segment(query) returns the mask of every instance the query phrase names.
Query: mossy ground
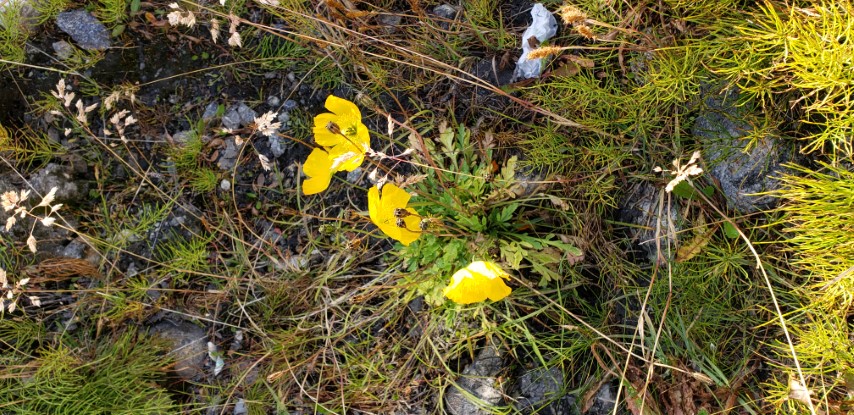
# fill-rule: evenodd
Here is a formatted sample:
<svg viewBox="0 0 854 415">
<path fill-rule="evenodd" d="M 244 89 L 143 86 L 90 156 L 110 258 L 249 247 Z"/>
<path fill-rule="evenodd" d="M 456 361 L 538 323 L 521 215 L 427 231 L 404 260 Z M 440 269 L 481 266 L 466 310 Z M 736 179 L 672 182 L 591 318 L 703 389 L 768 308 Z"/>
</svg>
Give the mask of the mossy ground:
<svg viewBox="0 0 854 415">
<path fill-rule="evenodd" d="M 167 2 L 72 2 L 49 0 L 33 3 L 41 15 L 32 26 L 16 2 L 0 14 L 0 78 L 3 96 L 26 105 L 0 105 L 0 170 L 28 175 L 51 162 L 87 166 L 78 178 L 92 190 L 63 208 L 63 225 L 83 241 L 99 272 L 57 272 L 11 233 L 1 233 L 0 261 L 11 283 L 30 277 L 26 288 L 12 293 L 19 307 L 0 316 L 0 413 L 189 413 L 230 411 L 241 400 L 251 413 L 444 413 L 442 397 L 485 344 L 499 344 L 509 356 L 497 384 L 535 366 L 560 367 L 567 374 L 565 388 L 584 410 L 601 384 L 616 383 L 620 409 L 632 413 L 842 413 L 851 409 L 854 386 L 851 309 L 854 298 L 851 147 L 854 20 L 849 1 L 745 2 L 727 0 L 573 3 L 587 18 L 561 28 L 548 44 L 567 48 L 549 59 L 542 78 L 497 86 L 490 81 L 513 67 L 531 3 L 478 0 L 456 8 L 452 16 L 432 14 L 437 2 L 179 2 L 199 20 L 193 29 L 166 24 Z M 361 107 L 375 150 L 390 154 L 416 149 L 408 163 L 380 163 L 382 168 L 413 179 L 414 207 L 437 224 L 410 248 L 395 247 L 366 219 L 365 180 L 336 176 L 326 194 L 307 198 L 299 192 L 300 168 L 312 145 L 311 121 L 329 92 L 350 99 Z M 653 172 L 704 147 L 691 131 L 705 95 L 738 87 L 756 140 L 769 132 L 796 146 L 805 155 L 780 179 L 779 208 L 745 215 L 731 211 L 713 179 L 705 173 L 670 194 L 662 190 L 671 178 Z M 239 100 L 254 108 L 282 109 L 268 102 L 269 95 L 301 101 L 283 138 L 291 144 L 267 172 L 257 155 L 271 156 L 270 144 L 255 135 L 225 170 L 217 165 L 232 134 L 201 117 L 209 103 L 219 103 L 218 116 Z M 135 328 L 168 317 L 203 325 L 225 360 L 225 371 L 214 377 L 212 358 L 194 383 L 173 380 L 166 347 Z M 513 274 L 511 296 L 503 301 L 462 307 L 442 301 L 441 289 L 456 268 L 483 257 L 500 262 Z M 51 21 L 61 9 L 81 7 L 93 11 L 109 27 L 120 50 L 92 53 L 77 50 L 63 62 L 45 58 L 52 42 L 62 37 Z M 121 104 L 138 118 L 125 142 L 101 133 L 114 113 L 98 108 L 88 127 L 71 121 L 76 113 L 43 118 L 62 104 L 48 93 L 61 77 L 90 105 L 118 91 Z M 636 187 L 650 184 L 663 210 L 679 211 L 680 223 L 629 224 L 619 218 L 620 202 Z M 230 13 L 239 19 L 242 48 L 226 46 Z M 661 256 L 650 262 L 637 242 L 662 244 Z M 156 73 L 136 71 L 168 58 L 179 62 Z M 225 35 L 210 41 L 211 19 L 218 19 Z M 650 232 L 654 241 L 632 241 L 632 229 Z M 516 412 L 509 395 L 494 413 Z M 62 143 L 48 129 L 74 136 Z M 544 2 L 552 12 L 564 4 Z"/>
</svg>

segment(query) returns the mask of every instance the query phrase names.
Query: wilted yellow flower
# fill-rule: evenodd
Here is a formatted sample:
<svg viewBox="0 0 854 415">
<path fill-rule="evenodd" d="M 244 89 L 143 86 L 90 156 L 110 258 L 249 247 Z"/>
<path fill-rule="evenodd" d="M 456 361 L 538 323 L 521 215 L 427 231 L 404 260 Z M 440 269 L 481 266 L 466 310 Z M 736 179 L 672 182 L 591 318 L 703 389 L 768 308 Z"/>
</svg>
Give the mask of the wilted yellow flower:
<svg viewBox="0 0 854 415">
<path fill-rule="evenodd" d="M 347 100 L 330 95 L 325 102 L 325 107 L 332 112 L 317 115 L 314 119 L 314 126 L 313 130 L 316 143 L 324 147 L 332 159 L 336 161 L 336 171 L 352 171 L 362 164 L 365 154 L 370 146 L 370 138 L 368 129 L 361 121 L 361 112 L 355 104 Z"/>
<path fill-rule="evenodd" d="M 421 235 L 420 224 L 421 218 L 413 208 L 406 207 L 410 198 L 410 194 L 391 183 L 387 183 L 380 189 L 374 185 L 368 192 L 369 218 L 388 236 L 407 246 Z"/>
<path fill-rule="evenodd" d="M 470 304 L 487 300 L 499 301 L 511 293 L 511 288 L 505 284 L 504 279 L 509 279 L 509 275 L 496 264 L 488 261 L 476 261 L 456 272 L 452 277 L 449 286 L 444 289 L 444 296 L 459 304 Z"/>
</svg>

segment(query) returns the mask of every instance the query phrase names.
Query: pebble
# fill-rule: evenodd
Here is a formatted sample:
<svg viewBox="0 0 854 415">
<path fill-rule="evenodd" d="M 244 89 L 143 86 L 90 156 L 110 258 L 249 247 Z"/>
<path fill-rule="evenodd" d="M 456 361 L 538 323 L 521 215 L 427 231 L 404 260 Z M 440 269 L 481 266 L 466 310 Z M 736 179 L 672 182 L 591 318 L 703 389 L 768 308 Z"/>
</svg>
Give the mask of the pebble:
<svg viewBox="0 0 854 415">
<path fill-rule="evenodd" d="M 109 30 L 90 13 L 82 9 L 60 12 L 56 19 L 57 26 L 64 32 L 71 36 L 75 43 L 80 47 L 87 50 L 104 50 L 111 46 Z"/>
</svg>

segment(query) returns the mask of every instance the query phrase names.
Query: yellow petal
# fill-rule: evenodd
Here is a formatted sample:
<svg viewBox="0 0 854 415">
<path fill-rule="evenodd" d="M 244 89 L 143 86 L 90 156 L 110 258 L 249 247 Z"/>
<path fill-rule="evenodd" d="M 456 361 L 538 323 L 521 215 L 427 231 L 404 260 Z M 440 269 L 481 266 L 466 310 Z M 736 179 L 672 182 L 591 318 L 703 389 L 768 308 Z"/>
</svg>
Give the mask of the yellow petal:
<svg viewBox="0 0 854 415">
<path fill-rule="evenodd" d="M 381 219 L 379 215 L 380 207 L 380 201 L 379 190 L 376 186 L 372 186 L 368 192 L 368 200 L 369 216 L 371 220 L 375 225 L 379 226 L 380 220 Z"/>
<path fill-rule="evenodd" d="M 510 294 L 511 290 L 503 281 L 509 276 L 493 262 L 476 261 L 452 275 L 451 283 L 443 291 L 444 296 L 459 304 L 470 304 L 483 301 L 487 299 L 498 301 Z"/>
<path fill-rule="evenodd" d="M 325 101 L 325 107 L 333 113 L 341 117 L 347 117 L 361 119 L 361 115 L 357 106 L 353 103 L 345 99 L 340 98 L 330 94 Z"/>
<path fill-rule="evenodd" d="M 391 211 L 392 215 L 395 208 L 405 208 L 411 197 L 409 193 L 402 189 L 391 183 L 386 183 L 382 189 L 382 198 L 381 198 L 383 209 Z"/>
<path fill-rule="evenodd" d="M 383 186 L 381 195 L 377 187 L 372 187 L 368 193 L 369 216 L 372 221 L 383 233 L 407 246 L 417 239 L 422 234 L 419 227 L 420 218 L 414 209 L 405 207 L 411 195 L 393 184 L 388 183 Z M 396 208 L 403 208 L 411 214 L 403 219 L 406 228 L 402 228 L 397 225 L 397 218 L 394 214 Z"/>
<path fill-rule="evenodd" d="M 333 162 L 333 167 L 336 172 L 341 171 L 352 171 L 359 167 L 363 162 L 365 157 L 363 151 L 359 151 L 353 146 L 347 143 L 334 146 L 328 149 L 330 158 Z"/>
<path fill-rule="evenodd" d="M 330 131 L 327 125 L 331 122 L 339 126 L 339 128 L 345 128 L 339 124 L 340 122 L 339 117 L 330 113 L 323 113 L 314 117 L 314 124 L 313 131 L 315 142 L 319 145 L 326 147 L 330 147 L 346 141 L 345 137 Z"/>
<path fill-rule="evenodd" d="M 331 168 L 332 162 L 327 153 L 321 149 L 315 148 L 305 161 L 303 171 L 310 178 L 303 181 L 302 191 L 305 195 L 309 195 L 319 193 L 327 189 L 330 183 L 333 172 Z"/>
</svg>

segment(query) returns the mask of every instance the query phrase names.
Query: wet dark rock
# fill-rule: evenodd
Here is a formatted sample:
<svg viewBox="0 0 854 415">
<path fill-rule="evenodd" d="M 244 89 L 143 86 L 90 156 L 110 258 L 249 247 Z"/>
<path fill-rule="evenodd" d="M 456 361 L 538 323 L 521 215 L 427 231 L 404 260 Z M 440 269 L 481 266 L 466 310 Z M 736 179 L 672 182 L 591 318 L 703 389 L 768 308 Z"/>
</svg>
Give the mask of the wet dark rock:
<svg viewBox="0 0 854 415">
<path fill-rule="evenodd" d="M 169 356 L 175 360 L 174 371 L 182 380 L 189 381 L 205 376 L 204 365 L 207 358 L 207 336 L 204 329 L 187 321 L 174 321 L 166 319 L 151 327 L 151 333 L 169 342 L 171 346 Z"/>
<path fill-rule="evenodd" d="M 649 183 L 643 183 L 632 188 L 622 201 L 619 216 L 621 222 L 634 224 L 638 226 L 628 227 L 628 232 L 633 241 L 641 247 L 647 254 L 650 261 L 657 263 L 663 263 L 672 257 L 672 252 L 667 249 L 675 246 L 675 235 L 670 235 L 671 223 L 677 231 L 681 229 L 678 210 L 675 204 L 667 205 L 666 198 L 662 199 L 660 194 L 666 191 Z"/>
<path fill-rule="evenodd" d="M 704 105 L 694 123 L 692 133 L 702 144 L 704 149 L 703 158 L 711 168 L 709 173 L 720 182 L 721 188 L 731 207 L 739 213 L 748 213 L 769 209 L 775 206 L 777 199 L 769 196 L 751 196 L 751 194 L 765 192 L 779 188 L 778 176 L 785 170 L 781 165 L 793 160 L 795 152 L 791 146 L 784 143 L 777 137 L 769 135 L 758 138 L 748 150 L 749 141 L 748 136 L 754 134 L 754 127 L 749 123 L 750 109 L 745 105 L 738 105 L 739 93 L 733 89 L 723 93 L 708 96 L 703 100 Z"/>
<path fill-rule="evenodd" d="M 500 404 L 503 398 L 503 394 L 496 384 L 496 376 L 505 369 L 504 360 L 496 347 L 488 344 L 464 370 L 456 385 L 450 385 L 445 394 L 445 406 L 448 412 L 453 415 L 485 415 L 493 412 L 482 409 L 482 406 L 492 406 Z M 472 396 L 476 398 L 477 404 L 467 396 Z"/>
<path fill-rule="evenodd" d="M 514 385 L 508 390 L 508 394 L 512 400 L 514 406 L 523 414 L 558 415 L 578 414 L 574 397 L 564 393 L 565 383 L 563 372 L 556 366 L 549 369 L 539 368 L 528 371 L 518 378 Z"/>
<path fill-rule="evenodd" d="M 63 40 L 52 43 L 52 47 L 57 57 L 61 60 L 65 60 L 69 58 L 73 55 L 74 51 L 74 47 L 69 43 Z"/>
<path fill-rule="evenodd" d="M 245 104 L 242 102 L 228 108 L 223 116 L 222 121 L 223 126 L 230 129 L 236 129 L 247 126 L 254 122 L 255 118 L 257 117 L 257 113 Z"/>
<path fill-rule="evenodd" d="M 111 47 L 109 30 L 89 12 L 81 9 L 59 13 L 56 21 L 59 28 L 72 37 L 79 47 L 89 50 L 103 50 Z"/>
</svg>

